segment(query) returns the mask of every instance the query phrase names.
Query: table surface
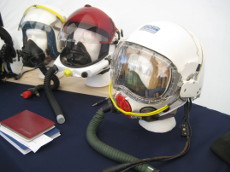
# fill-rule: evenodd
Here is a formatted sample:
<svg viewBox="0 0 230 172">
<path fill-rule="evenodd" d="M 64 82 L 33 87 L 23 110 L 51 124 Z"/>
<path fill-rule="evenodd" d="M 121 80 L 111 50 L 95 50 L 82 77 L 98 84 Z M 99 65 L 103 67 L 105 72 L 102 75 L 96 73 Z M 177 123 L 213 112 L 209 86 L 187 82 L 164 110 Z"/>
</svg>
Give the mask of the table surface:
<svg viewBox="0 0 230 172">
<path fill-rule="evenodd" d="M 98 96 L 103 97 L 107 97 L 108 95 L 108 86 L 102 87 L 96 87 L 98 88 L 87 86 L 85 83 L 86 78 L 71 77 L 67 77 L 63 75 L 61 75 L 60 80 L 60 87 L 57 89 L 61 90 L 79 93 L 90 95 Z M 24 74 L 19 80 L 16 80 L 12 78 L 7 79 L 7 81 L 16 83 L 23 84 L 34 85 L 43 84 L 43 79 L 41 73 L 39 69 L 34 69 L 36 70 L 33 70 Z M 22 72 L 33 69 L 28 67 L 23 67 L 23 68 Z"/>
<path fill-rule="evenodd" d="M 50 143 L 44 146 L 36 153 L 31 153 L 23 155 L 0 136 L 0 171 L 35 172 L 46 172 L 50 171 L 61 172 L 100 172 L 105 168 L 118 164 L 104 157 L 90 147 L 86 139 L 86 129 L 93 116 L 99 107 L 92 107 L 91 105 L 100 100 L 106 95 L 106 88 L 101 88 L 97 91 L 84 85 L 74 78 L 61 78 L 61 88 L 53 92 L 61 106 L 67 121 L 63 124 L 56 124 L 56 126 L 61 132 L 61 136 Z M 183 172 L 192 172 L 196 171 L 201 172 L 225 172 L 230 171 L 230 167 L 210 150 L 210 145 L 219 137 L 223 135 L 230 130 L 230 116 L 195 104 L 191 110 L 190 123 L 193 131 L 190 150 L 186 155 L 176 160 L 165 162 L 155 162 L 150 164 L 164 172 L 170 172 L 174 171 Z M 177 125 L 172 131 L 162 134 L 149 132 L 140 127 L 137 120 L 130 119 L 121 114 L 107 113 L 104 120 L 98 130 L 98 137 L 106 143 L 121 150 L 139 158 L 143 158 L 175 154 L 181 151 L 185 142 L 184 138 L 180 137 L 180 125 L 183 115 L 183 108 L 180 108 L 176 116 Z M 55 122 L 55 116 L 48 102 L 44 93 L 41 93 L 40 97 L 34 97 L 30 99 L 23 99 L 20 95 L 22 92 L 34 85 L 38 84 L 39 79 L 30 79 L 32 73 L 27 73 L 22 80 L 2 83 L 0 83 L 0 121 L 26 109 L 41 115 Z M 75 86 L 70 89 L 68 85 L 73 82 L 70 86 Z M 104 96 L 99 92 L 103 92 Z M 130 172 L 135 170 L 129 170 Z"/>
</svg>

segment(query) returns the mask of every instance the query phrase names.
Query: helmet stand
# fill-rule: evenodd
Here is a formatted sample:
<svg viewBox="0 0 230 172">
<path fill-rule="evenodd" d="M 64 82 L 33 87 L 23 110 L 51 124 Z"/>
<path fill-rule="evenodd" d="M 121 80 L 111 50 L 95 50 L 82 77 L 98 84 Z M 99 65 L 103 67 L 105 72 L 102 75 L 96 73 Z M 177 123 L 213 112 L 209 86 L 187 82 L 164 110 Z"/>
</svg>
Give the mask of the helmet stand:
<svg viewBox="0 0 230 172">
<path fill-rule="evenodd" d="M 143 120 L 139 120 L 139 124 L 144 128 L 149 131 L 157 133 L 164 133 L 172 130 L 176 125 L 176 121 L 174 117 L 170 117 L 172 118 L 168 118 L 163 120 L 159 120 L 148 122 Z"/>
</svg>

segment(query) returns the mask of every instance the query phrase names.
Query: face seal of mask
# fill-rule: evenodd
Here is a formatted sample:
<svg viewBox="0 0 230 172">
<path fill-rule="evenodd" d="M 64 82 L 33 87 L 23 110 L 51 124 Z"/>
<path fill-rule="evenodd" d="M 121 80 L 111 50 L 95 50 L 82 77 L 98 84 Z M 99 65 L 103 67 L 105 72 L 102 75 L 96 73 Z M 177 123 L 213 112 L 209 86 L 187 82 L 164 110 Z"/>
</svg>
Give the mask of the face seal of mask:
<svg viewBox="0 0 230 172">
<path fill-rule="evenodd" d="M 65 48 L 61 54 L 61 62 L 65 65 L 69 67 L 81 67 L 88 64 L 92 62 L 91 58 L 85 47 L 83 43 L 79 42 L 75 45 L 71 45 L 71 43 Z"/>
<path fill-rule="evenodd" d="M 23 64 L 26 66 L 33 67 L 39 66 L 40 64 L 44 63 L 45 57 L 45 55 L 43 51 L 37 46 L 33 40 L 28 40 L 26 44 L 22 47 L 22 50 L 21 55 L 23 60 Z"/>
</svg>

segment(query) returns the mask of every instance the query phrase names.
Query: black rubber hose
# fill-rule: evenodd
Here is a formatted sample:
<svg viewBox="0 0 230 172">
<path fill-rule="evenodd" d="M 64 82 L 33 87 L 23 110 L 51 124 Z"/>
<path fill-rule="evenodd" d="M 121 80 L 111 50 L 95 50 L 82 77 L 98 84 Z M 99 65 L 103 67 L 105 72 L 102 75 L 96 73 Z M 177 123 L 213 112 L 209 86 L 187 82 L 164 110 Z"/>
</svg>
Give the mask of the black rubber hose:
<svg viewBox="0 0 230 172">
<path fill-rule="evenodd" d="M 59 87 L 60 83 L 58 77 L 56 75 L 52 75 L 51 79 L 53 82 L 53 84 L 48 86 L 52 89 L 50 90 L 55 90 Z M 35 91 L 39 92 L 43 90 L 45 86 L 44 84 L 40 84 L 33 88 Z M 44 66 L 46 65 L 41 65 L 39 68 L 41 72 L 42 72 L 45 77 L 48 71 L 46 67 Z"/>
<path fill-rule="evenodd" d="M 65 119 L 61 108 L 52 92 L 51 88 L 51 81 L 52 81 L 56 84 L 52 84 L 54 85 L 58 88 L 60 84 L 59 80 L 55 74 L 56 71 L 58 71 L 57 67 L 55 65 L 49 69 L 46 73 L 44 81 L 44 87 L 46 95 L 51 106 L 55 113 L 57 122 L 60 124 L 63 124 L 65 121 Z M 55 89 L 54 87 L 53 85 L 53 89 Z"/>
<path fill-rule="evenodd" d="M 139 159 L 133 156 L 123 152 L 119 150 L 108 145 L 100 140 L 97 136 L 97 130 L 99 126 L 104 118 L 104 114 L 105 114 L 102 110 L 98 110 L 100 111 L 97 111 L 95 115 L 94 115 L 87 128 L 86 135 L 87 140 L 90 146 L 95 150 L 104 156 L 117 162 L 121 163 L 125 163 L 133 161 L 139 160 Z M 142 164 L 135 167 L 134 168 L 134 169 L 140 172 L 152 172 L 156 170 L 157 171 L 159 171 L 147 164 Z"/>
</svg>

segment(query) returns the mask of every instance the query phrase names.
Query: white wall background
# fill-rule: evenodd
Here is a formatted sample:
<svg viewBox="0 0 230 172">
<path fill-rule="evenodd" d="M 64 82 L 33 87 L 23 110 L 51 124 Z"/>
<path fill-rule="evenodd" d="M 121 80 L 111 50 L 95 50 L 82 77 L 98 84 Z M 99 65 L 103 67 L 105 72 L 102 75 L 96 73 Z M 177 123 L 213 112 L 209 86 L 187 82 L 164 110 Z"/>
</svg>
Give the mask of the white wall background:
<svg viewBox="0 0 230 172">
<path fill-rule="evenodd" d="M 20 38 L 21 34 L 17 29 L 19 22 L 25 9 L 31 5 L 35 4 L 46 5 L 51 5 L 63 10 L 68 15 L 87 4 L 89 4 L 102 10 L 108 14 L 113 20 L 118 28 L 122 28 L 126 37 L 139 26 L 155 20 L 167 20 L 175 22 L 184 26 L 193 32 L 198 38 L 202 44 L 205 58 L 205 78 L 201 97 L 194 102 L 198 104 L 230 115 L 230 105 L 229 101 L 230 93 L 230 24 L 230 0 L 87 0 L 38 0 L 0 0 L 0 12 L 1 12 L 5 27 L 10 33 L 14 39 Z"/>
</svg>

